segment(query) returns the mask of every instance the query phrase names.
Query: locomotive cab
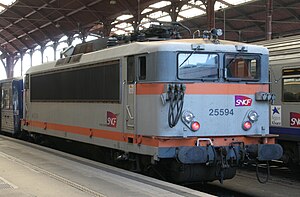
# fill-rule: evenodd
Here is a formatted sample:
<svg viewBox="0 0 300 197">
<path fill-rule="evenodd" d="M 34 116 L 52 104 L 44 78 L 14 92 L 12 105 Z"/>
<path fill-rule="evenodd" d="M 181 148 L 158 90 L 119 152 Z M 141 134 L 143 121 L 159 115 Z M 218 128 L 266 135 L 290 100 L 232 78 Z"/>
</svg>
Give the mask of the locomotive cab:
<svg viewBox="0 0 300 197">
<path fill-rule="evenodd" d="M 212 175 L 211 171 L 202 170 L 198 165 L 212 166 L 212 171 L 217 170 L 213 167 L 219 166 L 220 170 L 219 179 L 225 179 L 234 176 L 234 167 L 246 161 L 245 158 L 254 162 L 259 161 L 266 161 L 280 158 L 282 154 L 282 147 L 274 143 L 276 135 L 270 135 L 268 123 L 269 115 L 268 109 L 269 103 L 274 100 L 274 95 L 269 93 L 268 70 L 268 53 L 266 49 L 254 46 L 242 46 L 224 41 L 217 45 L 205 40 L 198 44 L 196 40 L 188 40 L 185 46 L 176 46 L 177 51 L 167 51 L 156 53 L 150 53 L 146 55 L 145 76 L 141 78 L 137 74 L 132 95 L 135 90 L 135 131 L 138 136 L 142 136 L 141 141 L 147 136 L 152 138 L 158 145 L 157 159 L 175 158 L 183 164 L 179 168 L 188 165 L 191 171 L 193 171 L 194 177 L 176 177 L 177 180 L 185 179 L 196 180 L 200 177 L 205 177 L 213 180 L 217 177 Z M 130 122 L 130 118 L 126 118 L 126 123 Z M 137 64 L 140 64 L 137 57 Z"/>
</svg>

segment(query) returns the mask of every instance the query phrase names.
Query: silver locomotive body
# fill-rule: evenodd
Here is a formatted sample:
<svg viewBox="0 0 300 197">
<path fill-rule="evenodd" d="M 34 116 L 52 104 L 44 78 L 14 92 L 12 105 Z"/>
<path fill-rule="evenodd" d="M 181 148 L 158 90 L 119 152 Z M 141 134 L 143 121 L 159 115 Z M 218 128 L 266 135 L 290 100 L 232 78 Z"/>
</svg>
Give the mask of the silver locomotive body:
<svg viewBox="0 0 300 197">
<path fill-rule="evenodd" d="M 157 163 L 172 170 L 167 172 L 167 176 L 179 182 L 223 180 L 234 177 L 236 167 L 247 159 L 264 161 L 280 158 L 282 153 L 281 146 L 274 144 L 275 136 L 269 134 L 269 121 L 268 104 L 274 97 L 269 93 L 268 76 L 268 51 L 262 47 L 222 41 L 216 44 L 209 40 L 197 39 L 135 43 L 104 49 L 100 51 L 68 57 L 54 62 L 31 68 L 27 73 L 25 81 L 25 105 L 23 125 L 23 129 L 34 134 L 44 134 L 93 144 L 117 150 L 120 158 L 127 159 L 129 154 L 148 156 L 152 164 Z"/>
</svg>

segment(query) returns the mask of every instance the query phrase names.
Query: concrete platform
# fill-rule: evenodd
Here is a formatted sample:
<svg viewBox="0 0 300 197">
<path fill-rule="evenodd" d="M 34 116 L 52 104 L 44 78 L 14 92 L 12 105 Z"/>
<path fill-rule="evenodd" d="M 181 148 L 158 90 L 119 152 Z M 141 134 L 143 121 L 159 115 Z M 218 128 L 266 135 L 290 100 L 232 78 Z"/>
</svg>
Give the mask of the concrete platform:
<svg viewBox="0 0 300 197">
<path fill-rule="evenodd" d="M 56 196 L 73 197 L 91 196 L 106 197 L 124 197 L 128 196 L 141 197 L 151 196 L 160 197 L 158 196 L 170 197 L 183 196 L 187 197 L 212 196 L 207 194 L 197 191 L 144 176 L 89 160 L 36 145 L 2 136 L 0 136 L 0 197 L 29 197 L 33 196 L 46 197 Z"/>
</svg>

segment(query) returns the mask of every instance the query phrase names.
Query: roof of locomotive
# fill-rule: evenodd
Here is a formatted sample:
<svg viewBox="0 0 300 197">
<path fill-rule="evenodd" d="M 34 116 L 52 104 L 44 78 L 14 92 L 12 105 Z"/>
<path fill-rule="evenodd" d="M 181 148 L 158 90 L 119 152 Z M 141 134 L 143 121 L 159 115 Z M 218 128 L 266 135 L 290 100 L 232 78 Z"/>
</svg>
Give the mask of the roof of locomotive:
<svg viewBox="0 0 300 197">
<path fill-rule="evenodd" d="M 192 51 L 191 44 L 200 45 L 205 45 L 205 50 L 200 51 L 217 52 L 223 51 L 226 52 L 237 52 L 236 46 L 247 46 L 247 53 L 253 53 L 268 54 L 267 48 L 261 46 L 223 40 L 219 40 L 218 44 L 213 43 L 211 40 L 205 39 L 175 39 L 173 40 L 156 41 L 146 42 L 134 42 L 129 44 L 119 45 L 88 53 L 82 55 L 80 62 L 74 63 L 70 63 L 63 65 L 56 66 L 56 61 L 45 63 L 41 65 L 29 68 L 26 74 L 31 73 L 37 73 L 68 68 L 86 64 L 92 64 L 101 61 L 107 61 L 119 59 L 124 56 L 149 53 L 159 51 Z"/>
</svg>

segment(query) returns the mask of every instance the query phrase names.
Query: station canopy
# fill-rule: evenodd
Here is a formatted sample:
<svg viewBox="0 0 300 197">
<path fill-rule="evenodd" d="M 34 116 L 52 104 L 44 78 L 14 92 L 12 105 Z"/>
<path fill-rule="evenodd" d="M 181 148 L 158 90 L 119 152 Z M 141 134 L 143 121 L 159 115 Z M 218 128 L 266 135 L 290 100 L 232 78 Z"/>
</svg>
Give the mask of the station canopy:
<svg viewBox="0 0 300 197">
<path fill-rule="evenodd" d="M 161 1 L 157 0 L 0 0 L 0 52 L 7 54 L 14 54 L 23 52 L 29 49 L 33 49 L 37 46 L 44 46 L 49 42 L 59 42 L 61 38 L 65 36 L 70 37 L 77 35 L 84 37 L 90 35 L 101 37 L 116 34 L 129 34 L 134 31 L 134 27 L 145 28 L 149 27 L 149 23 L 155 21 L 172 21 L 171 16 L 177 15 L 176 21 L 190 28 L 192 32 L 199 30 L 207 30 L 207 19 L 206 10 L 207 0 L 165 0 Z M 223 29 L 226 34 L 220 38 L 222 39 L 246 42 L 250 42 L 264 40 L 266 36 L 266 22 L 267 2 L 272 2 L 272 9 L 268 11 L 272 12 L 272 34 L 273 38 L 298 34 L 300 33 L 300 0 L 295 0 L 215 0 L 215 27 Z M 192 37 L 188 35 L 183 32 L 183 37 Z"/>
</svg>

